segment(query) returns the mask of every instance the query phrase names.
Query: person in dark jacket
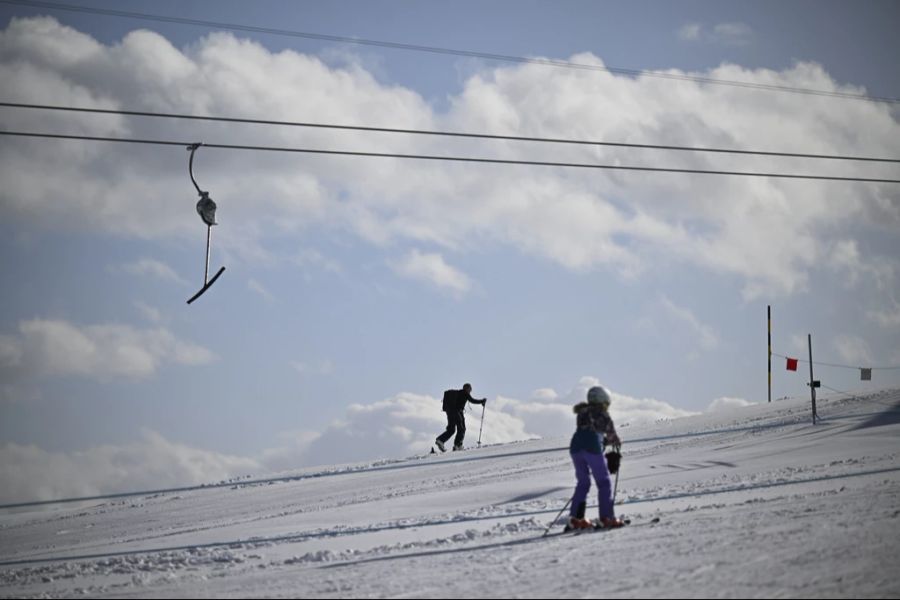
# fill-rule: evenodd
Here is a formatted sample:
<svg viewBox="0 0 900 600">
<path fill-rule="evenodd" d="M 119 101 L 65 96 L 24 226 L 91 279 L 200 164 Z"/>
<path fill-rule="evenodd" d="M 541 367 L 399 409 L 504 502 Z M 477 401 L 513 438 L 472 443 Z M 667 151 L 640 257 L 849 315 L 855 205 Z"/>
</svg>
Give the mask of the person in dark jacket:
<svg viewBox="0 0 900 600">
<path fill-rule="evenodd" d="M 456 433 L 453 450 L 461 450 L 466 431 L 465 414 L 466 402 L 477 404 L 486 405 L 486 398 L 480 399 L 475 399 L 471 396 L 472 384 L 466 383 L 461 390 L 448 390 L 444 392 L 442 409 L 447 415 L 447 429 L 435 439 L 435 444 L 441 452 L 446 452 L 445 443 Z"/>
<path fill-rule="evenodd" d="M 592 474 L 598 489 L 600 518 L 598 524 L 605 528 L 620 527 L 624 523 L 614 516 L 611 479 L 604 455 L 604 444 L 620 445 L 621 441 L 616 432 L 612 419 L 607 412 L 610 402 L 609 393 L 602 387 L 596 386 L 587 391 L 587 402 L 581 402 L 573 407 L 573 411 L 577 416 L 577 428 L 570 442 L 570 453 L 575 468 L 577 483 L 571 503 L 570 517 L 567 529 L 591 527 L 591 523 L 584 519 L 586 500 L 591 484 L 590 479 Z"/>
</svg>

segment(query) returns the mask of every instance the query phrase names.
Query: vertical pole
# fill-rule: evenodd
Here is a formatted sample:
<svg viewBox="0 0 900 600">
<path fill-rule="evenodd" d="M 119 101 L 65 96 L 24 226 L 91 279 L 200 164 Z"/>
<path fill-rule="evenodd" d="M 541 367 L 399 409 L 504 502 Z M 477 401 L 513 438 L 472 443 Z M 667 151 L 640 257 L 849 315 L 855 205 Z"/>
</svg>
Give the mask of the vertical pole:
<svg viewBox="0 0 900 600">
<path fill-rule="evenodd" d="M 211 232 L 211 226 L 208 225 L 207 245 L 206 260 L 204 275 L 204 287 L 207 283 L 208 279 L 209 264 L 210 258 Z"/>
<path fill-rule="evenodd" d="M 614 489 L 613 499 L 612 501 L 614 506 L 617 492 L 618 483 L 619 477 L 619 473 L 621 469 L 621 463 L 619 469 L 617 469 L 616 473 Z"/>
<path fill-rule="evenodd" d="M 479 431 L 479 436 L 477 444 L 477 448 L 478 446 L 480 449 L 483 426 L 485 410 L 485 405 L 482 405 L 483 407 L 480 430 Z"/>
<path fill-rule="evenodd" d="M 813 423 L 815 426 L 817 417 L 816 404 L 816 397 L 815 382 L 813 372 L 812 343 L 811 345 L 811 334 L 808 334 L 809 358 L 810 376 L 810 380 L 809 384 L 811 392 L 811 400 Z"/>
<path fill-rule="evenodd" d="M 772 333 L 771 310 L 771 305 L 769 305 L 767 310 L 768 324 L 768 402 L 771 403 L 772 399 Z"/>
</svg>

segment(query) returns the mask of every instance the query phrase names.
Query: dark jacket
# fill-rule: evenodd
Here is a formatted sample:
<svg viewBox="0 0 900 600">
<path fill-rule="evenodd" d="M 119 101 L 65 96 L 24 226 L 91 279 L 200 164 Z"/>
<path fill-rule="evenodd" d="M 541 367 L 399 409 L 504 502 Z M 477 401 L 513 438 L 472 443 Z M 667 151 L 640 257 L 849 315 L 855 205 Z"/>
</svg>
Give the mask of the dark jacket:
<svg viewBox="0 0 900 600">
<path fill-rule="evenodd" d="M 472 397 L 470 393 L 463 390 L 451 390 L 444 391 L 442 410 L 445 412 L 464 411 L 467 402 L 485 405 L 486 399 L 477 400 Z"/>
<path fill-rule="evenodd" d="M 620 441 L 616 432 L 612 419 L 600 404 L 591 404 L 583 402 L 573 406 L 573 411 L 577 416 L 577 428 L 570 443 L 570 452 L 576 452 L 584 450 L 596 454 L 602 454 L 604 443 L 618 444 Z"/>
</svg>

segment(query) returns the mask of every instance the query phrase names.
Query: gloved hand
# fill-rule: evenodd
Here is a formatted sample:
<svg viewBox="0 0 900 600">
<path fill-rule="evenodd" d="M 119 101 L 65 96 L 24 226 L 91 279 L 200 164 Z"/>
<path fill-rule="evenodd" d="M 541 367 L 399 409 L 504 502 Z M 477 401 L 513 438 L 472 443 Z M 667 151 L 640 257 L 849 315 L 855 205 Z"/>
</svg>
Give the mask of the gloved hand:
<svg viewBox="0 0 900 600">
<path fill-rule="evenodd" d="M 621 460 L 621 454 L 616 450 L 608 452 L 605 455 L 609 472 L 612 474 L 616 474 L 618 472 Z"/>
</svg>

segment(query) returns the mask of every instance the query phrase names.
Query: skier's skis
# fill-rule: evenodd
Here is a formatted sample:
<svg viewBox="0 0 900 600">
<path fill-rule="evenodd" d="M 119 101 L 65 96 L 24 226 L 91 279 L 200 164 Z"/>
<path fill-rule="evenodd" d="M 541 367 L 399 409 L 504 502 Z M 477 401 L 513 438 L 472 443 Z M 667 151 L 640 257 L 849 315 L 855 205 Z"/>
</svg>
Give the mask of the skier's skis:
<svg viewBox="0 0 900 600">
<path fill-rule="evenodd" d="M 605 531 L 610 531 L 627 527 L 634 527 L 645 526 L 660 523 L 660 517 L 655 517 L 648 521 L 642 521 L 632 525 L 632 520 L 629 518 L 622 518 L 623 526 L 619 527 L 604 527 L 598 524 L 592 524 L 592 526 L 583 528 L 574 528 L 570 529 L 567 527 L 561 531 L 549 535 L 564 535 L 571 534 L 576 536 L 586 533 L 591 533 Z"/>
<path fill-rule="evenodd" d="M 449 452 L 461 452 L 474 450 L 477 448 L 471 447 L 461 447 L 463 446 L 456 447 L 452 447 L 452 450 L 449 450 L 440 446 L 434 445 L 430 450 L 429 454 L 446 454 Z M 437 448 L 440 452 L 436 451 L 435 448 Z"/>
</svg>

